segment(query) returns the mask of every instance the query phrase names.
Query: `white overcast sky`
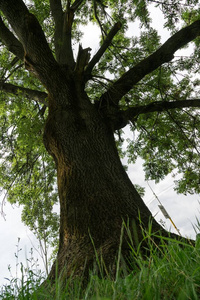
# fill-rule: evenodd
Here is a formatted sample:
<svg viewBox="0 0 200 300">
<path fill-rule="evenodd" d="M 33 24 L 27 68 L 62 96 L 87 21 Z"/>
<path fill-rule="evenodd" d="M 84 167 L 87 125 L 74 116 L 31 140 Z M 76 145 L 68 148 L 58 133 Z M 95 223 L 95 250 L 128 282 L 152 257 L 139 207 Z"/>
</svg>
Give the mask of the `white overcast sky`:
<svg viewBox="0 0 200 300">
<path fill-rule="evenodd" d="M 186 196 L 176 194 L 173 189 L 174 185 L 171 176 L 167 176 L 166 179 L 157 185 L 156 185 L 150 180 L 149 185 L 144 182 L 144 176 L 142 168 L 142 161 L 138 160 L 135 166 L 131 165 L 128 172 L 129 176 L 133 182 L 146 188 L 144 200 L 158 221 L 163 220 L 166 224 L 166 228 L 175 231 L 168 219 L 166 220 L 159 210 L 158 205 L 159 204 L 155 196 L 157 196 L 164 206 L 172 219 L 180 231 L 182 235 L 195 238 L 195 232 L 193 228 L 196 222 L 196 218 L 200 219 L 200 207 L 199 203 L 200 199 L 200 195 Z M 16 263 L 22 262 L 26 267 L 26 258 L 30 258 L 30 250 L 34 246 L 37 250 L 38 243 L 31 232 L 22 224 L 20 214 L 21 208 L 13 207 L 8 202 L 4 207 L 4 211 L 6 215 L 6 220 L 0 216 L 0 286 L 8 282 L 5 278 L 10 278 L 10 274 L 8 271 L 8 265 L 11 265 L 11 271 L 14 277 L 16 276 Z M 92 54 L 98 50 L 98 32 L 94 27 L 90 27 L 89 34 L 84 36 L 83 47 L 88 47 L 89 45 L 92 49 Z M 160 28 L 160 33 L 163 43 L 169 36 L 169 32 L 163 30 L 163 16 L 156 13 L 156 18 L 154 18 L 154 24 L 155 28 Z M 36 250 L 34 250 L 34 257 L 39 259 L 41 269 L 44 269 L 40 258 Z M 18 262 L 15 256 L 17 250 L 18 238 L 20 238 L 19 245 L 19 257 Z M 137 29 L 134 26 L 133 30 L 134 34 Z M 19 273 L 20 266 L 18 265 L 17 269 Z M 155 13 L 153 9 L 151 13 Z M 131 135 L 129 131 L 127 135 Z M 131 30 L 129 32 L 131 36 Z"/>
</svg>

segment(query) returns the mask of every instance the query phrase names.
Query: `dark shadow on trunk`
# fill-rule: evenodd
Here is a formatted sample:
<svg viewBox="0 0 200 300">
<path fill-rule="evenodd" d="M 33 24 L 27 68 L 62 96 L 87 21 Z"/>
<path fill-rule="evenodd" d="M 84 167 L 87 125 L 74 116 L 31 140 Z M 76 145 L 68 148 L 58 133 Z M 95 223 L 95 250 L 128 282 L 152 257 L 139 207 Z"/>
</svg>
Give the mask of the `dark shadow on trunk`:
<svg viewBox="0 0 200 300">
<path fill-rule="evenodd" d="M 144 230 L 148 230 L 150 223 L 152 232 L 168 236 L 167 232 L 156 222 L 128 177 L 118 155 L 112 131 L 106 121 L 102 119 L 95 107 L 86 98 L 85 106 L 79 106 L 75 109 L 58 108 L 49 112 L 49 116 L 46 124 L 44 136 L 45 146 L 56 162 L 60 203 L 60 236 L 59 249 L 56 260 L 53 266 L 48 279 L 54 281 L 56 276 L 61 277 L 64 282 L 69 278 L 83 277 L 86 282 L 90 271 L 96 266 L 98 272 L 115 276 L 116 272 L 116 262 L 120 244 L 122 225 L 129 223 L 129 235 L 125 230 L 121 244 L 121 253 L 125 261 L 129 261 L 130 243 L 130 234 L 132 241 L 132 245 L 136 250 L 139 244 L 143 241 L 140 247 L 146 254 L 148 247 L 143 235 Z M 104 270 L 98 268 L 98 260 L 103 262 Z M 155 243 L 159 242 L 157 237 Z M 176 238 L 175 234 L 171 235 Z"/>
</svg>

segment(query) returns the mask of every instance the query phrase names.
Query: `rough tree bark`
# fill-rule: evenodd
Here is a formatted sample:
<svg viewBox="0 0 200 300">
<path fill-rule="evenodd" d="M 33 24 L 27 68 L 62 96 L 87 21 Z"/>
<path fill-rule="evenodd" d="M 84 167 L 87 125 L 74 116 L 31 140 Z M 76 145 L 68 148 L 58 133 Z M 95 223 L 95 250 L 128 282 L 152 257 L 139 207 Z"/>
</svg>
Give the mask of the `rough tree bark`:
<svg viewBox="0 0 200 300">
<path fill-rule="evenodd" d="M 61 107 L 57 110 L 50 113 L 46 124 L 45 133 L 45 144 L 47 149 L 54 157 L 57 167 L 59 196 L 61 208 L 60 213 L 60 239 L 58 257 L 58 270 L 63 270 L 63 266 L 68 277 L 72 272 L 81 275 L 83 268 L 92 268 L 95 256 L 94 246 L 98 254 L 101 255 L 107 267 L 115 264 L 115 260 L 119 245 L 122 221 L 134 221 L 137 227 L 140 228 L 138 214 L 140 212 L 141 219 L 145 228 L 147 228 L 150 220 L 151 214 L 145 205 L 126 174 L 119 158 L 115 144 L 112 132 L 99 116 L 98 112 L 88 100 L 84 92 L 74 88 L 73 91 L 73 103 L 78 103 L 69 110 Z M 160 229 L 157 223 L 153 220 L 154 230 Z M 52 270 L 51 276 L 56 273 Z"/>
<path fill-rule="evenodd" d="M 75 62 L 71 48 L 71 29 L 73 21 L 74 13 L 81 1 L 77 1 L 63 14 L 60 1 L 50 1 L 52 12 L 55 22 L 56 60 L 47 43 L 41 28 L 37 20 L 27 9 L 22 0 L 0 0 L 0 8 L 18 37 L 19 42 L 14 36 L 4 25 L 0 23 L 0 34 L 8 48 L 20 59 L 24 55 L 26 66 L 29 70 L 34 72 L 48 91 L 48 104 L 49 112 L 44 131 L 44 141 L 47 151 L 53 156 L 57 170 L 58 189 L 60 201 L 60 234 L 59 249 L 56 262 L 51 270 L 50 277 L 53 281 L 57 262 L 58 266 L 58 272 L 65 278 L 73 275 L 81 275 L 93 267 L 96 254 L 103 258 L 106 268 L 110 271 L 114 266 L 119 247 L 121 231 L 123 221 L 134 224 L 133 228 L 137 228 L 137 234 L 133 234 L 135 246 L 142 239 L 141 224 L 146 230 L 151 220 L 153 231 L 161 231 L 165 234 L 161 226 L 153 219 L 151 214 L 129 179 L 120 161 L 114 139 L 114 129 L 124 127 L 130 119 L 141 113 L 165 110 L 161 103 L 120 112 L 118 105 L 119 101 L 139 80 L 162 64 L 172 59 L 175 51 L 199 35 L 200 31 L 200 22 L 198 21 L 178 32 L 165 43 L 160 49 L 120 77 L 101 98 L 98 105 L 92 103 L 85 92 L 85 82 L 91 78 L 92 69 L 106 50 L 113 37 L 121 27 L 120 22 L 115 25 L 97 54 L 88 64 L 89 50 L 80 48 L 78 58 Z M 27 89 L 22 91 L 25 94 L 40 97 L 43 102 L 46 95 L 34 93 Z M 128 244 L 125 237 L 122 246 L 122 254 L 126 256 L 128 249 Z M 2 89 L 15 92 L 17 88 L 2 83 Z M 177 102 L 167 109 L 181 107 L 180 101 Z M 191 106 L 199 106 L 198 100 L 189 104 Z M 68 54 L 64 55 L 65 48 Z M 182 107 L 187 104 L 183 102 Z"/>
</svg>

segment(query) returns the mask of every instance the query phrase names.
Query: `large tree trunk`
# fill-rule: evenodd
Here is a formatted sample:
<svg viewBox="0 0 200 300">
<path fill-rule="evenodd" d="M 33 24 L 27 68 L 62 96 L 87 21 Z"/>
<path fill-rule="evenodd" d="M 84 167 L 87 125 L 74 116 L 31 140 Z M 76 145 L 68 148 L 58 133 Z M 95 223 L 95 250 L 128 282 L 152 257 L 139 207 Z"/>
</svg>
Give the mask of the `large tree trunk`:
<svg viewBox="0 0 200 300">
<path fill-rule="evenodd" d="M 126 174 L 119 158 L 114 139 L 113 133 L 106 121 L 102 119 L 96 108 L 89 100 L 83 89 L 81 89 L 79 84 L 71 83 L 71 90 L 69 94 L 73 95 L 72 106 L 60 105 L 49 109 L 49 116 L 46 125 L 44 136 L 45 145 L 48 150 L 55 159 L 57 170 L 58 187 L 60 202 L 60 236 L 59 249 L 56 262 L 53 267 L 50 276 L 52 280 L 55 277 L 56 263 L 58 264 L 58 275 L 62 273 L 62 277 L 66 278 L 72 275 L 77 275 L 88 274 L 88 270 L 92 268 L 97 255 L 104 261 L 104 265 L 108 270 L 114 267 L 117 253 L 119 249 L 121 229 L 123 221 L 136 224 L 138 230 L 135 239 L 139 240 L 142 238 L 139 221 L 139 214 L 143 225 L 147 229 L 151 214 Z M 126 255 L 128 248 L 124 238 L 122 246 L 122 254 Z M 65 97 L 64 86 L 59 86 L 60 90 L 59 97 Z M 153 220 L 153 230 L 158 230 L 162 228 Z M 50 98 L 50 103 L 54 101 Z M 59 102 L 57 98 L 55 102 Z"/>
</svg>

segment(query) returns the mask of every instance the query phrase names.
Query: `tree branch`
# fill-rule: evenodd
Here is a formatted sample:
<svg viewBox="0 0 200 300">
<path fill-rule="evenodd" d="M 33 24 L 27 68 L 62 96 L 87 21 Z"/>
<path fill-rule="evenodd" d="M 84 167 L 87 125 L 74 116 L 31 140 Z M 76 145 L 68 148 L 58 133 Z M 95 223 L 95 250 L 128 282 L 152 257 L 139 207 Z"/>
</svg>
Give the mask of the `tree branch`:
<svg viewBox="0 0 200 300">
<path fill-rule="evenodd" d="M 40 78 L 44 85 L 50 84 L 50 82 L 46 82 L 49 73 L 52 73 L 52 68 L 56 68 L 56 63 L 52 53 L 49 47 L 42 29 L 37 19 L 34 15 L 29 12 L 26 6 L 22 0 L 0 0 L 0 10 L 2 11 L 24 47 L 25 53 L 25 58 L 28 64 L 34 69 Z"/>
<path fill-rule="evenodd" d="M 186 100 L 182 100 L 174 101 L 167 102 L 169 101 L 161 101 L 153 102 L 147 105 L 142 106 L 138 106 L 132 107 L 123 112 L 123 114 L 126 120 L 134 121 L 140 114 L 143 114 L 155 112 L 161 112 L 173 109 L 189 108 L 190 107 L 200 108 L 200 99 L 190 99 Z"/>
<path fill-rule="evenodd" d="M 106 34 L 104 29 L 98 16 L 97 9 L 97 4 L 96 0 L 93 0 L 94 15 L 100 28 L 102 35 L 103 38 L 104 36 L 104 34 Z M 98 1 L 98 4 L 102 2 L 100 1 Z"/>
<path fill-rule="evenodd" d="M 74 19 L 74 10 L 70 8 L 70 1 L 67 2 L 67 8 L 65 14 L 62 9 L 62 5 L 60 0 L 56 1 L 57 0 L 50 0 L 50 5 L 55 24 L 55 32 L 54 36 L 55 42 L 55 52 L 57 61 L 61 64 L 67 64 L 73 68 L 75 64 L 72 48 L 71 41 L 72 36 L 71 34 L 73 21 Z"/>
<path fill-rule="evenodd" d="M 50 7 L 54 21 L 56 25 L 58 24 L 63 13 L 62 7 L 61 0 L 50 0 Z"/>
<path fill-rule="evenodd" d="M 0 85 L 1 92 L 2 91 L 8 93 L 10 93 L 16 95 L 22 95 L 28 98 L 29 99 L 34 100 L 38 102 L 47 106 L 48 106 L 47 97 L 48 97 L 47 93 L 36 90 L 34 90 L 15 85 L 8 83 L 1 82 Z"/>
<path fill-rule="evenodd" d="M 72 27 L 74 19 L 74 10 L 71 9 L 70 6 L 68 6 L 64 15 L 63 26 L 63 31 L 62 46 L 61 59 L 61 63 L 65 63 L 72 67 L 72 69 L 74 68 L 75 64 L 72 47 Z"/>
<path fill-rule="evenodd" d="M 143 77 L 156 69 L 164 63 L 171 61 L 175 52 L 182 47 L 200 35 L 200 22 L 199 20 L 186 27 L 182 29 L 175 34 L 166 41 L 158 50 L 125 73 L 103 94 L 100 100 L 102 104 L 108 105 L 109 102 L 112 105 L 117 105 L 121 98 L 132 89 L 135 84 L 140 81 Z"/>
<path fill-rule="evenodd" d="M 63 23 L 63 15 L 64 13 L 62 9 L 62 5 L 60 0 L 50 0 L 50 7 L 55 24 L 54 39 L 55 49 L 55 53 L 57 61 L 59 62 L 60 45 L 62 41 Z"/>
<path fill-rule="evenodd" d="M 0 9 L 5 16 L 21 42 L 25 50 L 25 62 L 27 67 L 30 71 L 34 72 L 40 81 L 45 87 L 48 91 L 52 104 L 51 108 L 52 107 L 58 105 L 68 105 L 70 101 L 70 97 L 58 97 L 57 95 L 62 93 L 59 86 L 63 86 L 64 93 L 69 96 L 70 92 L 68 86 L 65 84 L 68 79 L 68 72 L 58 64 L 54 58 L 53 54 L 48 44 L 43 31 L 37 19 L 34 15 L 29 12 L 26 6 L 22 0 L 0 0 Z"/>
<path fill-rule="evenodd" d="M 75 12 L 81 5 L 84 1 L 85 0 L 77 0 L 72 4 L 71 9 L 72 10 Z"/>
<path fill-rule="evenodd" d="M 1 17 L 0 18 L 0 38 L 2 42 L 7 48 L 7 49 L 15 55 L 21 60 L 25 59 L 24 58 L 24 50 L 22 45 L 19 41 L 14 35 L 5 25 Z"/>
<path fill-rule="evenodd" d="M 98 62 L 105 52 L 109 46 L 111 44 L 112 40 L 117 33 L 121 28 L 122 24 L 119 22 L 117 22 L 112 28 L 107 36 L 99 50 L 97 52 L 93 57 L 89 63 L 86 69 L 85 74 L 87 78 L 91 76 L 92 69 L 94 68 L 94 67 Z"/>
</svg>

